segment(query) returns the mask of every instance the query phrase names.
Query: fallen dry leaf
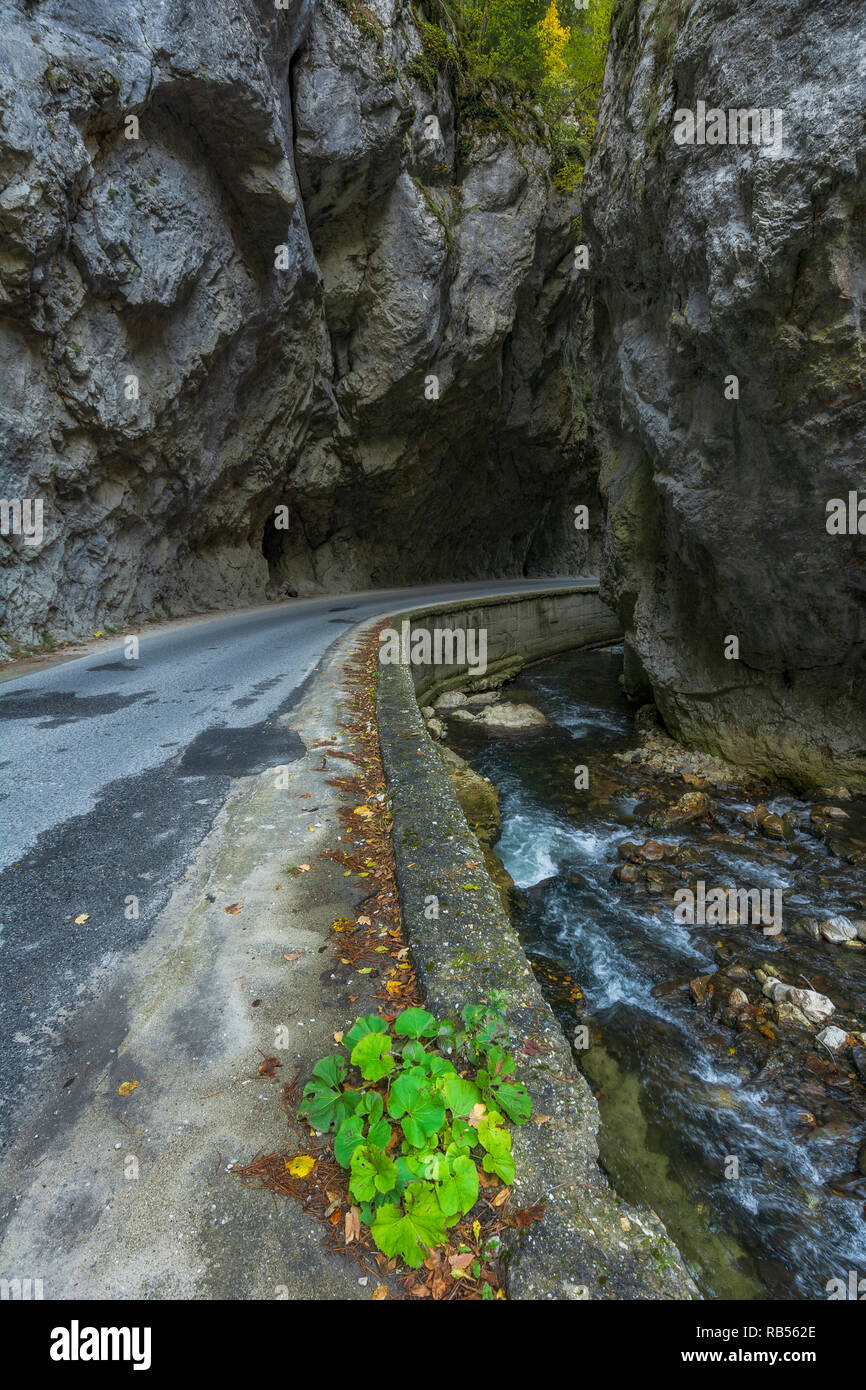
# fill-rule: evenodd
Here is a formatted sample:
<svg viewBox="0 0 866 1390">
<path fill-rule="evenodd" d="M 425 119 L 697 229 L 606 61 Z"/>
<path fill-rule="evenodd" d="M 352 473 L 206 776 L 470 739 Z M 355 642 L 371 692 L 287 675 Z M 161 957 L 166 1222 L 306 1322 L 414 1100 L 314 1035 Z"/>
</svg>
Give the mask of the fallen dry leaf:
<svg viewBox="0 0 866 1390">
<path fill-rule="evenodd" d="M 264 1054 L 264 1061 L 258 1066 L 258 1074 L 261 1076 L 274 1077 L 277 1068 L 281 1066 L 281 1062 L 277 1058 Z"/>
<path fill-rule="evenodd" d="M 524 1209 L 513 1214 L 510 1219 L 514 1226 L 520 1229 L 524 1228 L 530 1225 L 534 1222 L 541 1221 L 544 1216 L 544 1209 L 543 1205 L 539 1204 L 534 1206 Z"/>
<path fill-rule="evenodd" d="M 498 1208 L 504 1205 L 510 1195 L 510 1189 L 507 1187 L 503 1187 L 496 1195 L 493 1199 L 493 1206 Z"/>
<path fill-rule="evenodd" d="M 237 902 L 226 906 L 225 911 L 227 914 L 234 915 L 238 913 L 242 910 L 243 904 L 239 902 Z"/>
<path fill-rule="evenodd" d="M 388 1292 L 387 1286 L 383 1285 L 378 1285 L 374 1290 L 372 1294 L 372 1301 L 381 1301 L 387 1298 Z"/>
<path fill-rule="evenodd" d="M 371 926 L 371 920 L 367 915 L 363 915 L 359 916 L 357 920 L 359 925 L 366 926 Z"/>
<path fill-rule="evenodd" d="M 286 1162 L 286 1168 L 291 1176 L 300 1177 L 307 1177 L 315 1166 L 316 1160 L 312 1155 L 299 1155 L 294 1158 Z"/>
<path fill-rule="evenodd" d="M 367 806 L 362 805 L 358 807 L 354 808 L 354 814 L 363 818 L 371 818 L 375 813 Z"/>
<path fill-rule="evenodd" d="M 355 1241 L 360 1241 L 360 1212 L 358 1206 L 353 1206 L 346 1212 L 344 1224 L 345 1244 L 348 1245 Z"/>
</svg>

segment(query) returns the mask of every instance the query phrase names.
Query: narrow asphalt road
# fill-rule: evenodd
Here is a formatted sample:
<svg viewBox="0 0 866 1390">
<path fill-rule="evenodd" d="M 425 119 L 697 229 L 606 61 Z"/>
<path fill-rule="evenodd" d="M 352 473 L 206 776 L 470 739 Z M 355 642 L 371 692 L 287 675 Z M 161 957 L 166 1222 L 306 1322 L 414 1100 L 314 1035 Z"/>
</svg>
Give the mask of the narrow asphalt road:
<svg viewBox="0 0 866 1390">
<path fill-rule="evenodd" d="M 122 645 L 5 681 L 0 688 L 3 788 L 0 804 L 0 1151 L 9 1146 L 38 1087 L 39 1069 L 54 1056 L 77 1009 L 93 1001 L 111 964 L 142 943 L 225 801 L 233 777 L 248 776 L 303 755 L 303 744 L 276 721 L 290 712 L 304 685 L 333 641 L 352 624 L 405 608 L 456 599 L 594 582 L 565 579 L 493 582 L 371 592 L 289 602 L 141 634 L 138 659 L 126 660 Z"/>
</svg>

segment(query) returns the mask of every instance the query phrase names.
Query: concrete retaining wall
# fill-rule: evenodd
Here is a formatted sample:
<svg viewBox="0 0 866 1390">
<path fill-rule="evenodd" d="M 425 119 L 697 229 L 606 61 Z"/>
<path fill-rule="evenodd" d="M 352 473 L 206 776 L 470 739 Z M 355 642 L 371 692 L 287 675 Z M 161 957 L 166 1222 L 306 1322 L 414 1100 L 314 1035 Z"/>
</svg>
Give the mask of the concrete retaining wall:
<svg viewBox="0 0 866 1390">
<path fill-rule="evenodd" d="M 552 590 L 529 595 L 501 596 L 478 602 L 465 602 L 423 610 L 411 615 L 412 631 L 424 630 L 433 635 L 434 630 L 486 632 L 487 674 L 494 675 L 513 666 L 551 656 L 566 650 L 613 641 L 621 638 L 621 628 L 613 613 L 600 601 L 597 584 L 580 588 Z M 411 673 L 416 693 L 421 703 L 427 703 L 445 690 L 465 685 L 467 677 L 466 665 L 455 664 L 412 664 Z M 400 621 L 408 619 L 410 615 L 400 615 Z"/>
<path fill-rule="evenodd" d="M 378 704 L 380 738 L 388 787 L 403 924 L 427 1006 L 440 1017 L 458 1017 L 465 1005 L 489 998 L 493 990 L 503 990 L 518 1074 L 531 1093 L 534 1121 L 512 1130 L 516 1175 L 512 1207 L 546 1204 L 544 1219 L 509 1238 L 506 1286 L 511 1299 L 675 1299 L 696 1297 L 694 1287 L 655 1213 L 630 1207 L 612 1191 L 597 1164 L 598 1107 L 586 1081 L 574 1063 L 571 1048 L 544 998 L 483 861 L 479 845 L 463 816 L 442 761 L 424 727 L 418 701 L 465 679 L 465 670 L 381 665 Z M 395 615 L 393 627 L 410 618 L 413 628 L 460 624 L 486 628 L 494 667 L 614 639 L 618 634 L 613 616 L 600 604 L 596 587 L 503 598 Z"/>
</svg>

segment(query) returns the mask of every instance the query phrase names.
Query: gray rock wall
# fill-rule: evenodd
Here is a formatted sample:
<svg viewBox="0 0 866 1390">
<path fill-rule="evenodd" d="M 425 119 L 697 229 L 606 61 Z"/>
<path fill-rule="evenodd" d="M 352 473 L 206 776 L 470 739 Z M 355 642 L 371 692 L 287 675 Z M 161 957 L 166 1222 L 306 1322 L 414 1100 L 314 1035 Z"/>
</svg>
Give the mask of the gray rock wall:
<svg viewBox="0 0 866 1390">
<path fill-rule="evenodd" d="M 866 10 L 860 0 L 627 0 L 619 7 L 600 112 L 598 144 L 584 182 L 584 235 L 591 248 L 590 318 L 583 345 L 607 506 L 603 594 L 617 610 L 671 732 L 736 761 L 805 782 L 866 784 L 866 551 L 863 536 L 827 534 L 826 504 L 856 489 L 866 499 L 866 410 L 863 323 L 866 284 Z M 710 108 L 777 108 L 782 111 L 781 143 L 688 145 L 674 142 L 675 110 L 696 108 L 700 99 Z M 739 661 L 724 656 L 728 636 L 739 639 Z M 728 376 L 739 379 L 739 400 L 725 399 Z"/>
<path fill-rule="evenodd" d="M 72 636 L 166 608 L 180 612 L 258 600 L 267 595 L 483 575 L 580 571 L 593 563 L 586 540 L 570 526 L 571 507 L 594 493 L 564 350 L 577 285 L 572 269 L 574 199 L 551 193 L 548 154 L 539 144 L 459 131 L 447 83 L 431 94 L 411 75 L 420 47 L 409 10 L 399 0 L 317 1 L 226 0 L 207 6 L 139 0 L 19 0 L 4 7 L 0 44 L 0 473 L 3 498 L 44 499 L 44 535 L 37 545 L 16 534 L 0 539 L 3 632 L 22 643 Z M 289 530 L 274 526 L 279 505 L 289 506 Z M 430 114 L 438 116 L 439 138 L 428 139 Z M 127 138 L 129 116 L 137 117 L 139 139 Z"/>
</svg>

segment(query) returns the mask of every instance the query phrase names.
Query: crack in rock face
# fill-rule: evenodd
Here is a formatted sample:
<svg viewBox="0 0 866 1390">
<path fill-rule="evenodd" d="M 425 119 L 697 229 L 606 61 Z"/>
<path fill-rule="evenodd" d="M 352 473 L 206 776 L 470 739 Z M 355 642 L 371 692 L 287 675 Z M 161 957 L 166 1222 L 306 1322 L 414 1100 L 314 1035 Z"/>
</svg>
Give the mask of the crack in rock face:
<svg viewBox="0 0 866 1390">
<path fill-rule="evenodd" d="M 576 199 L 550 190 L 550 153 L 537 144 L 487 134 L 458 157 L 453 100 L 445 79 L 431 95 L 410 74 L 421 45 L 412 18 L 377 0 L 377 24 L 359 27 L 330 0 L 270 10 L 251 0 L 216 7 L 46 0 L 4 16 L 0 223 L 0 351 L 5 387 L 0 416 L 4 497 L 44 499 L 44 534 L 37 543 L 9 534 L 0 552 L 5 600 L 4 641 L 63 640 L 140 616 L 226 607 L 292 594 L 483 576 L 592 571 L 595 536 L 571 525 L 571 494 L 595 496 L 583 421 L 574 413 L 566 345 L 577 292 L 571 254 Z"/>
<path fill-rule="evenodd" d="M 862 535 L 828 533 L 827 504 L 865 486 L 866 418 L 863 343 L 866 243 L 864 199 L 866 72 L 851 56 L 864 48 L 861 0 L 764 0 L 744 6 L 705 0 L 667 7 L 664 23 L 644 6 L 623 5 L 615 19 L 595 150 L 584 181 L 584 228 L 593 267 L 584 349 L 607 512 L 602 590 L 623 621 L 637 677 L 647 679 L 669 729 L 684 740 L 756 769 L 809 784 L 866 785 L 866 575 Z M 731 143 L 728 116 L 725 143 L 678 144 L 674 133 L 701 104 L 710 109 L 764 108 L 781 114 L 773 142 Z"/>
</svg>

